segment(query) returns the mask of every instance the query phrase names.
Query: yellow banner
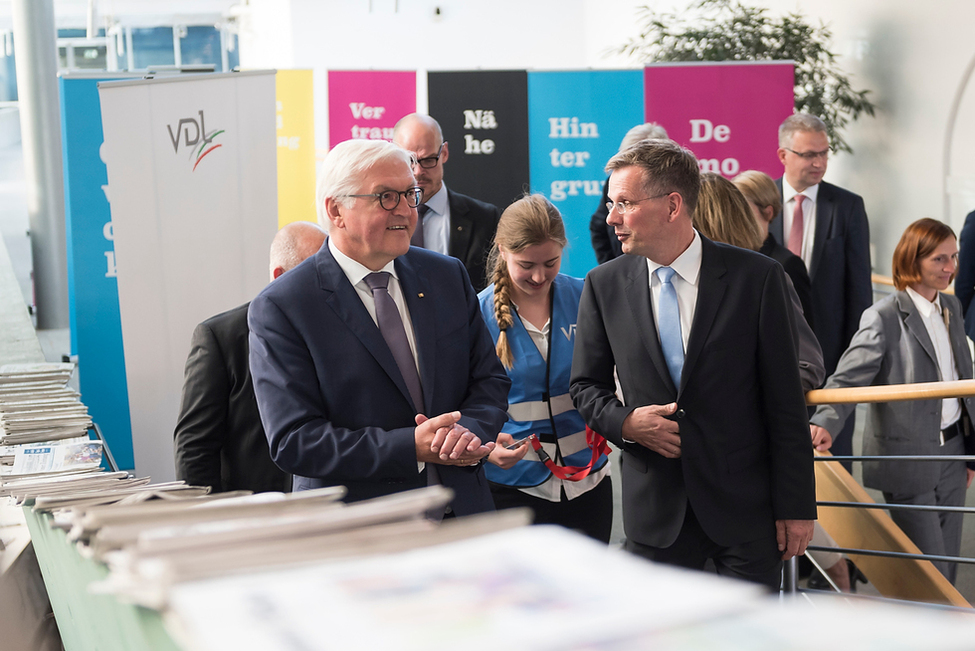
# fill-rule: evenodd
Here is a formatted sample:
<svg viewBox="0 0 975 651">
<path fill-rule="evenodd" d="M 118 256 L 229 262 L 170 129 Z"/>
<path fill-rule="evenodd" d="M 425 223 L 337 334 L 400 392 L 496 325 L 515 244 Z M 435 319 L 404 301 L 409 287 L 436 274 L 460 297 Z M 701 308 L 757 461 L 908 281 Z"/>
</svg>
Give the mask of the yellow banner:
<svg viewBox="0 0 975 651">
<path fill-rule="evenodd" d="M 292 222 L 299 221 L 317 222 L 315 198 L 316 172 L 313 97 L 313 76 L 311 70 L 278 70 L 276 74 L 276 101 L 278 200 L 278 228 Z"/>
</svg>

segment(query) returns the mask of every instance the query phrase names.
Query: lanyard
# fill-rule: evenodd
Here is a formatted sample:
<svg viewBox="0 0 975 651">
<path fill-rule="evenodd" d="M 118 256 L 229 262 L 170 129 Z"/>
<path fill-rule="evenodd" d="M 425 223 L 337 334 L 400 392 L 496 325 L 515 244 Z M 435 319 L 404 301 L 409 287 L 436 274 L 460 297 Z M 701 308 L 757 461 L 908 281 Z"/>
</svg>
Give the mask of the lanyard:
<svg viewBox="0 0 975 651">
<path fill-rule="evenodd" d="M 554 476 L 561 480 L 568 481 L 579 481 L 589 475 L 593 466 L 600 456 L 612 452 L 604 437 L 597 433 L 587 426 L 585 431 L 588 446 L 592 451 L 592 456 L 587 466 L 558 466 L 544 450 L 538 436 L 532 437 L 531 444 L 539 459 Z M 554 319 L 555 283 L 553 282 L 550 292 L 550 307 L 549 330 L 547 338 L 547 346 L 544 401 L 548 407 L 550 426 L 553 434 L 556 451 L 556 458 L 561 462 L 561 450 L 559 445 L 555 419 L 552 411 L 550 387 L 550 371 L 552 352 L 552 339 L 555 326 Z"/>
<path fill-rule="evenodd" d="M 541 461 L 552 473 L 556 478 L 567 481 L 578 481 L 589 475 L 597 459 L 604 454 L 609 454 L 611 450 L 604 437 L 597 433 L 587 426 L 585 431 L 587 443 L 592 452 L 591 458 L 587 466 L 560 466 L 554 463 L 544 450 L 537 436 L 532 438 L 531 445 Z"/>
</svg>

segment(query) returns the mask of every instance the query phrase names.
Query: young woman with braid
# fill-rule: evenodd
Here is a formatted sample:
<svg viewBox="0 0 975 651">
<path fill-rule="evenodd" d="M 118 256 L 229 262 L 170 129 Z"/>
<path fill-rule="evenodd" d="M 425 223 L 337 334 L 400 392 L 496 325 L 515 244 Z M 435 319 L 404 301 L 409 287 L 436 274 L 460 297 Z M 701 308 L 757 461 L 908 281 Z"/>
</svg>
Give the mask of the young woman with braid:
<svg viewBox="0 0 975 651">
<path fill-rule="evenodd" d="M 509 418 L 499 435 L 486 472 L 498 510 L 526 505 L 534 510 L 536 523 L 562 525 L 609 543 L 613 509 L 610 470 L 604 441 L 586 430 L 585 422 L 574 408 L 568 390 L 577 315 L 583 280 L 559 274 L 562 252 L 567 240 L 560 212 L 542 195 L 529 195 L 511 204 L 501 215 L 488 265 L 490 285 L 479 294 L 481 310 L 512 383 L 509 395 Z M 512 449 L 506 447 L 533 434 L 539 439 Z"/>
</svg>

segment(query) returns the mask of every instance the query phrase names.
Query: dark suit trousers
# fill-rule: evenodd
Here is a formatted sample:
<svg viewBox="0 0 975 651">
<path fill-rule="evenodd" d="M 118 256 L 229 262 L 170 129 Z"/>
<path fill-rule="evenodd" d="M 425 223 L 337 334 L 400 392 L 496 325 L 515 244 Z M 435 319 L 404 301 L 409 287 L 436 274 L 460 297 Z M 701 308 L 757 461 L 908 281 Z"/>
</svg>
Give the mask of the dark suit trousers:
<svg viewBox="0 0 975 651">
<path fill-rule="evenodd" d="M 891 512 L 892 519 L 917 546 L 923 554 L 955 556 L 960 554 L 963 520 L 963 513 L 924 511 L 904 511 L 896 510 Z M 931 491 L 917 495 L 884 492 L 885 501 L 892 504 L 904 504 L 950 506 L 965 506 L 967 473 L 965 461 L 936 462 L 919 462 L 940 465 L 941 472 L 936 487 Z M 945 442 L 941 454 L 965 455 L 963 436 L 958 436 Z M 934 566 L 954 585 L 957 572 L 957 563 L 933 562 Z"/>
<path fill-rule="evenodd" d="M 708 560 L 712 560 L 719 575 L 745 580 L 764 585 L 776 592 L 780 587 L 782 562 L 777 546 L 774 526 L 770 527 L 768 535 L 758 540 L 724 548 L 710 540 L 701 527 L 689 503 L 682 528 L 674 543 L 666 548 L 652 547 L 627 539 L 625 543 L 625 550 L 653 561 L 691 569 L 703 570 Z"/>
</svg>

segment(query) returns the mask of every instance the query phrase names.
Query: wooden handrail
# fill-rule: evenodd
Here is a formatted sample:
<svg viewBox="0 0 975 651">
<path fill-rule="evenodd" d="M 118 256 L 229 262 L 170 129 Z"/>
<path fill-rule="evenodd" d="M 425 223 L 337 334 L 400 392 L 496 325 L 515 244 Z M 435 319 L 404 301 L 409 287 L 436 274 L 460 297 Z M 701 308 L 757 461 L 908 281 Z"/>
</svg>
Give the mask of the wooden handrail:
<svg viewBox="0 0 975 651">
<path fill-rule="evenodd" d="M 891 287 L 895 287 L 894 282 L 892 277 L 886 276 L 876 273 L 871 273 L 871 280 L 873 285 L 882 285 Z M 953 285 L 944 290 L 944 293 L 953 295 L 954 293 Z"/>
<path fill-rule="evenodd" d="M 959 380 L 957 381 L 917 383 L 907 384 L 825 389 L 813 390 L 806 393 L 806 401 L 808 405 L 887 402 L 926 399 L 957 398 L 975 396 L 975 380 Z"/>
</svg>

